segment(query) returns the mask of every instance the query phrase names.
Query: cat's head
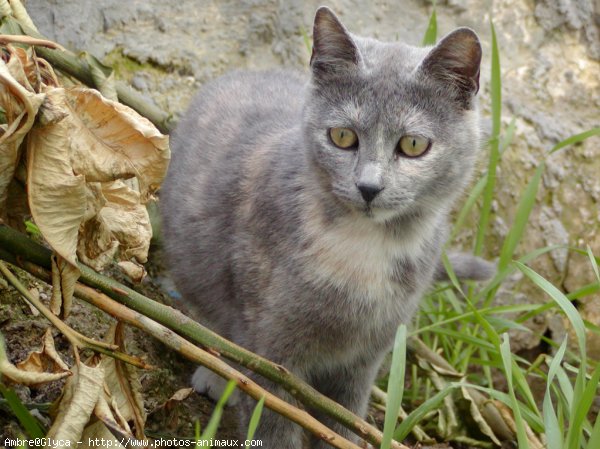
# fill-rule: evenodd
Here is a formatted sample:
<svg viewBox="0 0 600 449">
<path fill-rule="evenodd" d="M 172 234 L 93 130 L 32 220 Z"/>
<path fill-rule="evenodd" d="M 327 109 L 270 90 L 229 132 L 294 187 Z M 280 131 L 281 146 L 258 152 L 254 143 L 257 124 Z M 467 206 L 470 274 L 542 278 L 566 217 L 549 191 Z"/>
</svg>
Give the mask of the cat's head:
<svg viewBox="0 0 600 449">
<path fill-rule="evenodd" d="M 363 212 L 380 222 L 404 215 L 410 215 L 447 208 L 469 181 L 479 144 L 479 121 L 475 96 L 479 87 L 479 71 L 481 48 L 476 34 L 470 29 L 460 28 L 446 36 L 434 47 L 420 48 L 398 43 L 387 43 L 351 35 L 328 8 L 322 7 L 316 13 L 313 36 L 313 51 L 311 59 L 312 76 L 304 111 L 303 132 L 312 159 L 319 169 L 324 185 L 350 209 Z"/>
</svg>

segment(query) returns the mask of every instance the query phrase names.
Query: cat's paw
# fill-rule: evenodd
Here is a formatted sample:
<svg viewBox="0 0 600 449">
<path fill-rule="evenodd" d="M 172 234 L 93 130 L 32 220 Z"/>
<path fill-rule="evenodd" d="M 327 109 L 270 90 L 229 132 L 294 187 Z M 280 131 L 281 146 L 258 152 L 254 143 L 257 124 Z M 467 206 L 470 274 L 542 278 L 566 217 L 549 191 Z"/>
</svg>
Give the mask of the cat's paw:
<svg viewBox="0 0 600 449">
<path fill-rule="evenodd" d="M 196 369 L 191 382 L 193 387 L 198 393 L 206 395 L 215 402 L 219 400 L 223 393 L 227 384 L 227 380 L 224 379 L 208 369 L 202 366 L 201 366 Z M 234 390 L 227 402 L 227 406 L 236 406 L 239 402 L 240 396 L 239 390 Z"/>
</svg>

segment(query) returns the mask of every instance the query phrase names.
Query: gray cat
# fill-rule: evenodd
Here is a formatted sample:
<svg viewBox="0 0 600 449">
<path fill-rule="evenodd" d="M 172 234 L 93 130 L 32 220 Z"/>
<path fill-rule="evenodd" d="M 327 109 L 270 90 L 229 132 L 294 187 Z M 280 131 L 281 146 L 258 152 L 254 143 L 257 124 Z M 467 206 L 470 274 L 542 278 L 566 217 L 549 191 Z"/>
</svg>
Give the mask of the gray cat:
<svg viewBox="0 0 600 449">
<path fill-rule="evenodd" d="M 290 369 L 323 393 L 360 415 L 366 415 L 369 392 L 382 358 L 390 350 L 398 324 L 410 322 L 424 291 L 445 273 L 438 260 L 447 234 L 447 217 L 453 203 L 469 181 L 480 144 L 476 100 L 481 50 L 477 35 L 467 28 L 457 29 L 432 48 L 418 48 L 399 43 L 384 43 L 350 34 L 328 8 L 321 7 L 315 15 L 310 77 L 286 71 L 232 73 L 204 86 L 172 137 L 173 161 L 161 195 L 165 245 L 177 286 L 202 323 L 229 339 Z M 266 448 L 296 449 L 302 447 L 302 428 L 266 410 L 256 436 Z M 490 276 L 491 264 L 461 254 L 451 259 L 458 276 L 477 279 Z M 211 376 L 200 368 L 192 381 L 198 390 L 210 389 Z M 240 405 L 242 428 L 246 426 L 254 401 L 244 396 Z M 315 412 L 315 416 L 347 438 L 356 441 L 355 435 Z M 292 397 L 274 384 L 256 379 L 291 403 Z M 312 439 L 311 448 L 329 447 L 325 442 Z"/>
</svg>

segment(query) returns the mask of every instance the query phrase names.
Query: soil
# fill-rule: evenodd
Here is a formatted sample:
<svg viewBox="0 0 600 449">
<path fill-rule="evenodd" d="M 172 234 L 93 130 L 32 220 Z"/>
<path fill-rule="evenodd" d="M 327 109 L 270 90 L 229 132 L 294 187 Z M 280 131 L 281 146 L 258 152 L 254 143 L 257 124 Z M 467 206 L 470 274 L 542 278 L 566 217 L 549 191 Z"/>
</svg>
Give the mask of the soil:
<svg viewBox="0 0 600 449">
<path fill-rule="evenodd" d="M 159 408 L 178 390 L 189 387 L 189 381 L 194 365 L 138 329 L 128 328 L 127 352 L 141 357 L 155 369 L 138 371 L 143 389 L 142 393 L 148 417 L 146 426 L 148 437 L 194 438 L 194 423 L 199 419 L 201 428 L 205 428 L 215 404 L 209 399 L 196 393 L 169 409 L 168 416 Z M 34 313 L 30 307 L 14 289 L 0 284 L 0 330 L 5 337 L 8 355 L 11 363 L 17 363 L 25 359 L 29 353 L 40 348 L 43 335 L 50 324 L 43 316 Z M 72 311 L 66 323 L 76 330 L 92 338 L 101 339 L 115 320 L 103 312 L 76 298 Z M 15 384 L 9 385 L 25 405 L 38 410 L 35 414 L 46 427 L 51 423 L 48 412 L 51 403 L 60 397 L 64 381 L 57 381 L 34 388 Z M 116 268 L 106 273 L 152 299 L 168 304 L 172 300 L 149 276 L 142 284 L 132 285 Z M 4 403 L 0 402 L 0 441 L 24 435 L 24 431 Z M 22 271 L 11 267 L 25 286 L 37 289 L 43 302 L 48 304 L 50 296 L 50 286 Z M 226 408 L 221 421 L 219 438 L 233 438 L 237 422 L 233 410 Z M 52 330 L 56 348 L 68 365 L 73 364 L 73 356 L 68 341 L 56 330 Z M 160 253 L 156 251 L 150 257 L 148 272 L 156 274 L 161 270 Z"/>
</svg>

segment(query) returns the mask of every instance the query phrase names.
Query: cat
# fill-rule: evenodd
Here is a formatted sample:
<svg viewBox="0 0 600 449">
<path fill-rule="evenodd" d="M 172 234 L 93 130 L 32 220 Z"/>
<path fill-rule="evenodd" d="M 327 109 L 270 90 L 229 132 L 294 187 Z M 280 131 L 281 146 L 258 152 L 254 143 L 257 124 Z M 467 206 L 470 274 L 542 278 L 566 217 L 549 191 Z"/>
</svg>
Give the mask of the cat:
<svg viewBox="0 0 600 449">
<path fill-rule="evenodd" d="M 176 284 L 199 321 L 227 338 L 287 368 L 326 395 L 363 417 L 366 413 L 370 389 L 383 356 L 390 350 L 398 324 L 410 322 L 422 295 L 434 280 L 446 277 L 439 257 L 447 235 L 447 217 L 454 202 L 468 183 L 480 144 L 477 99 L 481 46 L 475 32 L 463 27 L 447 35 L 435 47 L 419 48 L 399 43 L 386 43 L 350 34 L 330 9 L 321 6 L 315 15 L 310 75 L 288 71 L 233 72 L 203 86 L 172 136 L 173 160 L 161 192 L 164 244 Z M 255 437 L 267 448 L 296 449 L 302 447 L 303 432 L 299 426 L 265 409 Z M 487 279 L 494 268 L 483 260 L 460 254 L 450 258 L 460 278 Z M 201 367 L 192 379 L 196 390 L 211 389 L 211 374 Z M 240 404 L 242 436 L 255 401 L 244 395 Z M 357 442 L 357 436 L 316 411 L 313 415 L 345 437 Z M 294 399 L 280 387 L 255 376 L 256 381 L 291 403 Z M 314 437 L 310 447 L 319 449 L 330 446 Z"/>
</svg>

